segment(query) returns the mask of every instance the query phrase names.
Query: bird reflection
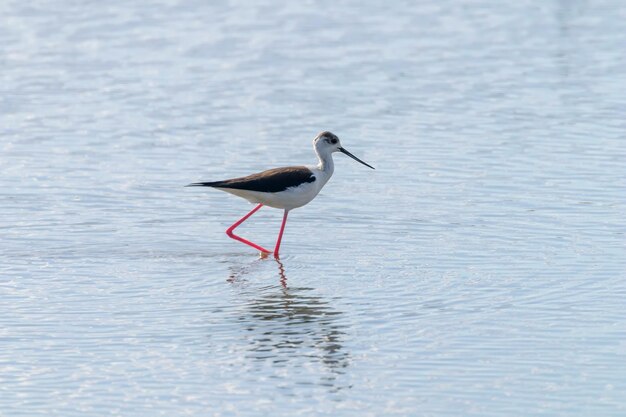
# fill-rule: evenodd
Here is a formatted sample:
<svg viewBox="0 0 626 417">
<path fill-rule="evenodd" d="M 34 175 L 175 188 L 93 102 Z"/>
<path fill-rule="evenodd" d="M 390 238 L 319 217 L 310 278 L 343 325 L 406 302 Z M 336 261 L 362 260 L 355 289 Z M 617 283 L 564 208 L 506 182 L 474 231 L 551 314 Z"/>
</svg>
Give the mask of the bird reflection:
<svg viewBox="0 0 626 417">
<path fill-rule="evenodd" d="M 255 295 L 248 303 L 238 320 L 244 325 L 250 358 L 256 362 L 265 364 L 270 363 L 275 367 L 295 368 L 299 367 L 310 369 L 312 365 L 319 364 L 325 370 L 320 384 L 340 390 L 335 378 L 349 365 L 349 355 L 344 348 L 342 340 L 345 336 L 345 325 L 342 321 L 343 313 L 334 309 L 328 301 L 316 294 L 314 288 L 289 286 L 284 264 L 278 260 L 274 260 L 278 267 L 278 277 L 280 285 L 255 289 Z"/>
<path fill-rule="evenodd" d="M 555 46 L 555 50 L 554 59 L 561 76 L 563 82 L 571 82 L 572 73 L 576 68 L 576 60 L 582 58 L 585 50 L 579 43 L 579 36 L 575 22 L 581 16 L 588 12 L 588 5 L 586 1 L 582 0 L 557 0 L 555 10 L 555 20 L 559 36 L 554 42 Z"/>
</svg>

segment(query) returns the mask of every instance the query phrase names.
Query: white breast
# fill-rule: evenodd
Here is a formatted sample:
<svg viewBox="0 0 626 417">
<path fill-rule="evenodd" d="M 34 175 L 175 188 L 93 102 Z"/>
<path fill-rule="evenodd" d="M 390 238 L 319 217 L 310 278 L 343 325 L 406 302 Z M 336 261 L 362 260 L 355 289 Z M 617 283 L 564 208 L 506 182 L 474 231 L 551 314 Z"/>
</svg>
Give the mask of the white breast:
<svg viewBox="0 0 626 417">
<path fill-rule="evenodd" d="M 222 190 L 238 196 L 256 204 L 260 203 L 271 207 L 289 210 L 303 206 L 307 204 L 314 199 L 326 183 L 330 177 L 316 167 L 309 167 L 317 179 L 314 182 L 304 183 L 298 186 L 288 188 L 283 191 L 274 193 L 224 188 Z"/>
</svg>

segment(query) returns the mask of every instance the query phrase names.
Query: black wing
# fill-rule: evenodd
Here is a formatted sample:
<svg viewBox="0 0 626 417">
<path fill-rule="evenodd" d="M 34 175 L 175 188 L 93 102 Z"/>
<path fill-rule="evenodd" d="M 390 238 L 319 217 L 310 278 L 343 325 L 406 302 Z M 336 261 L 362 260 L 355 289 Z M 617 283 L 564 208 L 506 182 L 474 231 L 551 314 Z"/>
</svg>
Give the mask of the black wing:
<svg viewBox="0 0 626 417">
<path fill-rule="evenodd" d="M 309 168 L 302 166 L 293 167 L 277 168 L 268 170 L 247 176 L 220 181 L 210 182 L 203 182 L 190 184 L 187 186 L 204 186 L 218 188 L 225 188 L 274 193 L 286 190 L 287 188 L 299 186 L 304 183 L 312 183 L 317 179 Z"/>
</svg>

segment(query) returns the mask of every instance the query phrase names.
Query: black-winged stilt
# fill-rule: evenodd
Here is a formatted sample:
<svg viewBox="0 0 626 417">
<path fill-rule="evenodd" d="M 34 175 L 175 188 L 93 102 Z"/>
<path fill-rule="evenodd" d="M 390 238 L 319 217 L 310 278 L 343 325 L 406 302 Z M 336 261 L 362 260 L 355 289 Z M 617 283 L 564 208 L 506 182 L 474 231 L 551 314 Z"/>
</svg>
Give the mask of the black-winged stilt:
<svg viewBox="0 0 626 417">
<path fill-rule="evenodd" d="M 311 166 L 299 166 L 276 168 L 242 177 L 220 181 L 192 183 L 187 186 L 203 186 L 215 188 L 235 195 L 257 204 L 251 211 L 227 229 L 226 233 L 230 237 L 254 248 L 265 254 L 272 252 L 252 242 L 234 234 L 234 230 L 264 205 L 285 210 L 282 223 L 274 250 L 274 257 L 278 259 L 281 242 L 289 210 L 303 206 L 312 201 L 332 176 L 334 169 L 332 153 L 341 152 L 370 168 L 374 168 L 353 155 L 342 147 L 339 138 L 331 132 L 325 131 L 317 135 L 313 141 L 314 148 L 319 161 L 317 165 Z"/>
</svg>

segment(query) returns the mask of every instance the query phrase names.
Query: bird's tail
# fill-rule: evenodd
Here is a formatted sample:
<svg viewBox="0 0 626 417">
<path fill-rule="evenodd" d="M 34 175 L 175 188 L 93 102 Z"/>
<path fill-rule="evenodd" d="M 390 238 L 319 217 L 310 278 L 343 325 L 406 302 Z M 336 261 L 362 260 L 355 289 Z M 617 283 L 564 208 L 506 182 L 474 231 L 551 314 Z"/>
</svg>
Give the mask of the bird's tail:
<svg viewBox="0 0 626 417">
<path fill-rule="evenodd" d="M 217 181 L 213 182 L 204 182 L 192 183 L 185 186 L 186 187 L 198 186 L 211 187 L 220 186 L 218 185 L 222 183 L 222 181 Z"/>
</svg>

